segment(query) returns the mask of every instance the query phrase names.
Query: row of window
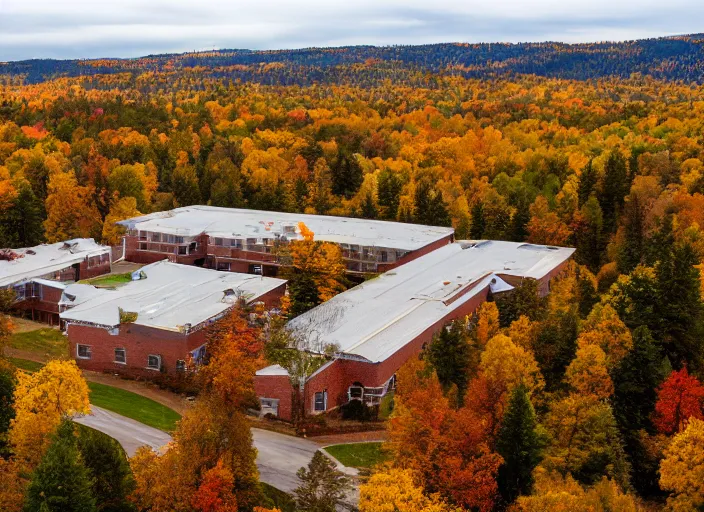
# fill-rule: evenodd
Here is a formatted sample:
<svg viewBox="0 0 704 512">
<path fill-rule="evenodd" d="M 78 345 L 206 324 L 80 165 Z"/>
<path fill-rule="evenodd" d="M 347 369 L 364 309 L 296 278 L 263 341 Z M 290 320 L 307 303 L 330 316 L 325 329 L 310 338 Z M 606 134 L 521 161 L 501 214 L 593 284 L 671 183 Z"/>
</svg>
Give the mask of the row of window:
<svg viewBox="0 0 704 512">
<path fill-rule="evenodd" d="M 162 364 L 162 360 L 160 355 L 150 354 L 147 356 L 146 367 L 147 369 L 156 370 L 161 370 Z M 90 345 L 77 344 L 76 349 L 76 354 L 77 358 L 87 360 L 92 359 L 92 350 Z M 114 348 L 114 363 L 123 364 L 127 365 L 127 353 L 125 348 Z M 176 363 L 176 371 L 184 371 L 186 364 L 184 360 L 178 360 Z"/>
</svg>

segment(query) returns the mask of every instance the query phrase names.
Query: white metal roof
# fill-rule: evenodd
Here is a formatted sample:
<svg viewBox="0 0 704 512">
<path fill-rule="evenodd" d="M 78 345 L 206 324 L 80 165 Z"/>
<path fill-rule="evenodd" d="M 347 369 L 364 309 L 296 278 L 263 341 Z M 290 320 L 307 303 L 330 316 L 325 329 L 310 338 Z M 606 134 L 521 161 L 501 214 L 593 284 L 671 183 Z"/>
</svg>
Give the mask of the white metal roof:
<svg viewBox="0 0 704 512">
<path fill-rule="evenodd" d="M 281 366 L 277 364 L 268 366 L 259 370 L 254 374 L 257 376 L 289 376 L 289 372 Z"/>
<path fill-rule="evenodd" d="M 131 229 L 185 236 L 194 236 L 203 233 L 222 238 L 233 237 L 272 238 L 283 231 L 283 226 L 290 226 L 296 229 L 299 222 L 304 222 L 309 229 L 315 233 L 315 240 L 412 251 L 426 246 L 453 233 L 453 228 L 427 226 L 365 219 L 277 212 L 224 208 L 205 206 L 190 206 L 129 219 L 119 223 Z M 296 239 L 301 235 L 297 234 L 289 235 L 288 239 Z"/>
<path fill-rule="evenodd" d="M 31 279 L 47 275 L 83 261 L 86 257 L 110 253 L 110 247 L 98 244 L 91 238 L 69 240 L 52 244 L 44 244 L 29 248 L 11 249 L 21 257 L 10 261 L 0 260 L 0 287 L 5 287 Z"/>
<path fill-rule="evenodd" d="M 466 241 L 450 244 L 383 274 L 339 295 L 289 322 L 288 327 L 305 339 L 310 350 L 319 352 L 329 345 L 337 345 L 340 353 L 363 358 L 371 362 L 379 362 L 386 359 L 434 324 L 442 320 L 488 286 L 497 291 L 505 291 L 510 288 L 499 276 L 516 276 L 540 279 L 567 260 L 575 249 L 496 241 Z"/>
<path fill-rule="evenodd" d="M 223 313 L 236 302 L 236 298 L 240 293 L 249 301 L 254 301 L 264 294 L 284 284 L 284 280 L 253 275 L 218 271 L 161 261 L 143 267 L 133 273 L 133 280 L 113 290 L 103 290 L 84 302 L 62 313 L 61 318 L 68 321 L 94 324 L 107 327 L 114 327 L 120 324 L 119 310 L 138 314 L 134 324 L 175 331 L 183 331 L 196 326 Z M 73 288 L 80 295 L 82 290 Z"/>
</svg>

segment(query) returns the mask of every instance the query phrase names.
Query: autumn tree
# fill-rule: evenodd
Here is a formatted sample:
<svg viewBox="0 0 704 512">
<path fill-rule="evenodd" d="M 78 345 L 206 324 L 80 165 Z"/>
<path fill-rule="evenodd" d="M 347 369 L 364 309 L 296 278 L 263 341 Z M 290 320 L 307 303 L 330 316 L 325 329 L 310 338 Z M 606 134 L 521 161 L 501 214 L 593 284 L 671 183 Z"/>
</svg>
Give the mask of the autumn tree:
<svg viewBox="0 0 704 512">
<path fill-rule="evenodd" d="M 475 332 L 476 341 L 482 347 L 486 345 L 488 341 L 498 333 L 500 325 L 499 318 L 499 312 L 495 302 L 483 302 L 477 312 L 477 316 Z"/>
<path fill-rule="evenodd" d="M 507 327 L 521 316 L 525 315 L 532 320 L 538 320 L 543 318 L 545 313 L 546 300 L 538 292 L 539 281 L 532 279 L 525 279 L 509 293 L 498 296 L 495 301 L 499 311 L 500 327 Z"/>
<path fill-rule="evenodd" d="M 88 388 L 86 382 L 74 361 L 51 361 L 34 374 L 19 373 L 14 396 L 15 417 L 11 422 L 9 440 L 16 458 L 29 468 L 35 467 L 40 461 L 50 442 L 50 435 L 61 422 L 62 417 L 89 412 Z"/>
<path fill-rule="evenodd" d="M 559 218 L 556 213 L 549 210 L 548 203 L 544 196 L 538 196 L 534 203 L 530 208 L 531 219 L 528 223 L 527 228 L 529 235 L 527 240 L 531 243 L 547 245 L 565 245 L 568 239 L 572 235 L 570 228 L 563 222 Z"/>
<path fill-rule="evenodd" d="M 90 473 L 84 463 L 78 447 L 74 424 L 71 420 L 63 420 L 53 435 L 48 450 L 32 475 L 25 502 L 25 510 L 30 511 L 65 512 L 92 512 L 97 511 L 95 499 L 93 495 Z"/>
<path fill-rule="evenodd" d="M 103 242 L 109 245 L 117 245 L 121 243 L 123 236 L 127 230 L 122 226 L 116 225 L 116 222 L 141 215 L 137 208 L 136 198 L 130 197 L 125 197 L 114 201 L 110 208 L 110 211 L 106 217 L 103 225 L 102 236 Z"/>
<path fill-rule="evenodd" d="M 0 457 L 7 456 L 7 437 L 11 422 L 15 415 L 14 408 L 14 393 L 16 382 L 15 371 L 10 364 L 0 359 Z"/>
<path fill-rule="evenodd" d="M 192 498 L 191 503 L 194 509 L 199 512 L 237 512 L 238 510 L 236 498 L 232 491 L 234 484 L 234 478 L 231 471 L 224 466 L 221 460 L 214 467 L 206 471 L 204 475 L 201 483 Z"/>
<path fill-rule="evenodd" d="M 505 502 L 511 503 L 520 495 L 527 495 L 532 492 L 533 482 L 533 471 L 540 461 L 544 441 L 538 431 L 537 419 L 527 389 L 522 385 L 515 388 L 511 394 L 507 409 L 502 420 L 496 443 L 496 451 L 503 459 L 503 463 L 499 469 L 498 478 L 499 489 Z"/>
<path fill-rule="evenodd" d="M 689 375 L 686 367 L 679 371 L 673 371 L 662 384 L 657 393 L 657 400 L 654 413 L 654 423 L 658 431 L 667 434 L 672 434 L 683 430 L 690 418 L 704 419 L 704 387 L 695 376 Z"/>
<path fill-rule="evenodd" d="M 47 241 L 54 242 L 75 238 L 89 237 L 99 229 L 100 217 L 92 198 L 92 192 L 89 187 L 79 185 L 73 172 L 52 174 L 48 184 L 48 195 L 46 199 L 46 205 L 47 219 L 43 222 Z"/>
<path fill-rule="evenodd" d="M 614 393 L 614 386 L 606 364 L 606 355 L 602 349 L 597 345 L 583 345 L 576 351 L 576 357 L 569 366 L 566 371 L 566 380 L 570 387 L 576 392 L 580 394 L 593 396 L 599 399 L 607 399 Z"/>
<path fill-rule="evenodd" d="M 17 194 L 6 208 L 0 208 L 0 246 L 13 248 L 20 247 L 27 247 L 38 245 L 43 239 L 44 231 L 42 223 L 44 207 L 40 200 L 38 200 L 28 182 L 22 181 L 17 188 Z"/>
<path fill-rule="evenodd" d="M 301 483 L 293 492 L 298 510 L 302 512 L 334 512 L 338 502 L 344 498 L 350 486 L 348 479 L 339 471 L 334 463 L 319 450 L 314 455 L 308 466 L 298 470 L 297 475 Z"/>
<path fill-rule="evenodd" d="M 326 242 L 314 241 L 311 235 L 310 239 L 294 241 L 282 250 L 281 260 L 287 264 L 282 274 L 289 282 L 289 292 L 292 304 L 291 315 L 296 316 L 328 300 L 345 289 L 344 281 L 345 269 L 341 251 L 338 245 Z"/>
<path fill-rule="evenodd" d="M 455 508 L 444 502 L 434 495 L 428 496 L 424 494 L 422 487 L 417 485 L 410 470 L 390 469 L 374 473 L 368 481 L 360 486 L 360 493 L 359 508 L 360 512 L 454 512 Z"/>
<path fill-rule="evenodd" d="M 660 483 L 663 489 L 670 491 L 671 495 L 667 500 L 668 509 L 673 511 L 682 512 L 701 509 L 704 505 L 704 421 L 692 417 L 685 430 L 675 435 L 664 453 L 664 458 L 660 466 Z"/>
<path fill-rule="evenodd" d="M 585 321 L 577 341 L 579 346 L 596 345 L 600 347 L 606 355 L 606 364 L 609 369 L 615 368 L 632 348 L 633 344 L 631 333 L 613 308 L 609 305 L 597 304 Z"/>
</svg>

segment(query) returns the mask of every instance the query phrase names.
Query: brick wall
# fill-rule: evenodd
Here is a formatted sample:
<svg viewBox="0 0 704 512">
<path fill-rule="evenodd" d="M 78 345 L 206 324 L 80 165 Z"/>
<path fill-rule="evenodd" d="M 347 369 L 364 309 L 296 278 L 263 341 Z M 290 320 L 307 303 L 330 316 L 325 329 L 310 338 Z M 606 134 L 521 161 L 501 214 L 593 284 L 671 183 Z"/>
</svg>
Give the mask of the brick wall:
<svg viewBox="0 0 704 512">
<path fill-rule="evenodd" d="M 292 397 L 294 389 L 291 385 L 289 376 L 271 375 L 265 376 L 255 376 L 254 383 L 255 392 L 258 397 L 279 399 L 278 417 L 287 420 L 291 420 L 292 408 Z"/>
<path fill-rule="evenodd" d="M 73 324 L 69 324 L 67 330 L 71 356 L 75 358 L 79 367 L 95 371 L 108 371 L 138 377 L 152 378 L 160 372 L 147 368 L 147 355 L 161 355 L 161 364 L 166 372 L 172 374 L 176 373 L 176 364 L 178 360 L 185 360 L 189 352 L 197 348 L 205 343 L 205 331 L 201 330 L 186 335 L 181 333 L 157 329 L 134 324 L 120 324 L 118 334 L 114 335 L 102 328 Z M 76 344 L 91 346 L 91 360 L 77 358 Z M 115 362 L 115 348 L 124 348 L 126 352 L 126 364 Z"/>
</svg>

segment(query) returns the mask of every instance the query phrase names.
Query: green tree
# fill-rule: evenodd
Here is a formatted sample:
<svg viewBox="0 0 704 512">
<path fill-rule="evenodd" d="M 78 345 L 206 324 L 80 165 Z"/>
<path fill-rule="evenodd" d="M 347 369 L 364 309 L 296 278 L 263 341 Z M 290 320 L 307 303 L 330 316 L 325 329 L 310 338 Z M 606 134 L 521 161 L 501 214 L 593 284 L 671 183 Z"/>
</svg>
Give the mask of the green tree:
<svg viewBox="0 0 704 512">
<path fill-rule="evenodd" d="M 28 182 L 24 181 L 18 186 L 18 195 L 11 204 L 0 216 L 0 246 L 13 248 L 34 246 L 40 244 L 43 238 L 43 205 L 37 198 Z"/>
<path fill-rule="evenodd" d="M 7 433 L 9 429 L 11 420 L 14 418 L 14 411 L 13 407 L 14 399 L 14 392 L 16 381 L 12 368 L 7 364 L 0 361 L 0 457 L 7 456 Z"/>
<path fill-rule="evenodd" d="M 484 232 L 486 228 L 484 216 L 484 209 L 483 204 L 480 200 L 473 205 L 471 212 L 471 216 L 472 222 L 470 232 L 471 239 L 478 240 L 482 239 Z"/>
<path fill-rule="evenodd" d="M 371 193 L 367 193 L 364 198 L 361 205 L 361 217 L 368 219 L 376 219 L 378 215 L 378 211 L 375 203 Z"/>
<path fill-rule="evenodd" d="M 596 198 L 592 196 L 585 202 L 580 211 L 580 216 L 582 220 L 579 227 L 576 231 L 576 239 L 577 253 L 574 258 L 580 263 L 587 266 L 590 270 L 595 271 L 599 270 L 604 242 L 603 237 L 603 216 L 601 208 Z"/>
<path fill-rule="evenodd" d="M 138 173 L 144 173 L 144 166 L 140 164 L 137 165 L 121 165 L 114 168 L 111 172 L 107 179 L 108 187 L 111 192 L 117 192 L 120 198 L 133 197 L 137 200 L 137 208 L 141 211 L 147 211 L 148 206 L 145 202 L 144 183 Z"/>
<path fill-rule="evenodd" d="M 591 159 L 583 170 L 580 176 L 578 190 L 578 203 L 580 207 L 586 203 L 595 190 L 597 183 L 597 177 L 595 169 L 593 167 Z"/>
<path fill-rule="evenodd" d="M 515 289 L 496 298 L 496 304 L 499 310 L 500 327 L 508 327 L 513 321 L 517 320 L 523 315 L 527 316 L 530 320 L 540 320 L 545 314 L 546 299 L 540 296 L 538 290 L 539 281 L 532 279 L 524 279 Z"/>
<path fill-rule="evenodd" d="M 300 468 L 296 474 L 301 481 L 301 485 L 293 491 L 298 512 L 334 512 L 337 504 L 345 495 L 350 486 L 349 481 L 336 467 L 334 463 L 321 452 L 317 450 L 307 468 Z"/>
<path fill-rule="evenodd" d="M 25 512 L 93 512 L 97 511 L 95 499 L 92 492 L 92 483 L 89 472 L 84 463 L 77 445 L 77 440 L 74 429 L 74 423 L 66 418 L 59 426 L 52 438 L 52 442 L 38 467 L 32 475 L 27 491 L 24 508 Z"/>
<path fill-rule="evenodd" d="M 616 227 L 617 217 L 624 202 L 624 198 L 628 189 L 628 175 L 626 162 L 621 152 L 617 150 L 613 150 L 609 155 L 604 168 L 604 175 L 601 192 L 599 198 L 604 218 L 604 224 L 605 232 L 610 233 L 614 231 Z"/>
<path fill-rule="evenodd" d="M 434 337 L 428 349 L 427 357 L 429 362 L 435 370 L 439 380 L 445 390 L 449 390 L 453 385 L 457 387 L 458 407 L 462 405 L 470 376 L 470 370 L 478 364 L 477 355 L 468 342 L 463 322 L 459 320 L 455 320 L 442 328 Z"/>
<path fill-rule="evenodd" d="M 546 383 L 546 389 L 551 391 L 559 389 L 563 384 L 563 377 L 567 367 L 576 355 L 579 318 L 574 311 L 554 312 L 540 323 L 533 347 L 534 354 Z"/>
<path fill-rule="evenodd" d="M 332 175 L 332 190 L 334 194 L 350 198 L 357 192 L 363 181 L 363 172 L 354 155 L 348 155 L 340 152 L 335 162 L 331 167 Z"/>
<path fill-rule="evenodd" d="M 544 442 L 537 429 L 538 425 L 536 415 L 525 386 L 521 385 L 515 388 L 511 394 L 507 409 L 502 420 L 496 443 L 496 451 L 505 460 L 499 469 L 498 478 L 499 489 L 505 501 L 510 504 L 520 495 L 529 495 L 532 491 L 534 481 L 533 476 L 533 470 L 541 460 L 541 453 Z"/>
<path fill-rule="evenodd" d="M 655 311 L 658 315 L 660 324 L 653 334 L 662 342 L 666 354 L 674 366 L 678 368 L 689 362 L 693 366 L 700 369 L 704 366 L 704 347 L 701 342 L 703 309 L 700 288 L 700 271 L 694 266 L 700 264 L 695 251 L 689 243 L 683 242 L 674 246 L 671 251 L 667 251 L 656 265 L 655 270 L 657 283 L 658 303 Z"/>
<path fill-rule="evenodd" d="M 103 512 L 131 512 L 135 507 L 126 499 L 134 487 L 134 483 L 131 470 L 124 451 L 117 441 L 102 433 L 87 427 L 79 426 L 78 447 L 93 482 L 92 488 L 97 504 L 97 510 Z"/>
<path fill-rule="evenodd" d="M 401 192 L 403 185 L 401 178 L 394 172 L 384 169 L 379 173 L 377 186 L 378 190 L 378 201 L 381 208 L 381 214 L 382 218 L 390 220 L 395 220 L 397 216 Z"/>
<path fill-rule="evenodd" d="M 631 271 L 644 260 L 646 244 L 645 225 L 644 219 L 645 213 L 638 195 L 631 193 L 624 208 L 623 220 L 624 232 L 624 240 L 619 252 L 617 262 L 619 269 L 622 273 L 627 273 Z"/>
</svg>

